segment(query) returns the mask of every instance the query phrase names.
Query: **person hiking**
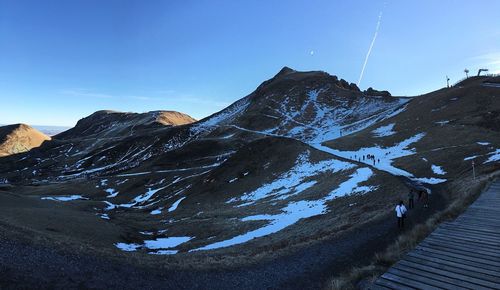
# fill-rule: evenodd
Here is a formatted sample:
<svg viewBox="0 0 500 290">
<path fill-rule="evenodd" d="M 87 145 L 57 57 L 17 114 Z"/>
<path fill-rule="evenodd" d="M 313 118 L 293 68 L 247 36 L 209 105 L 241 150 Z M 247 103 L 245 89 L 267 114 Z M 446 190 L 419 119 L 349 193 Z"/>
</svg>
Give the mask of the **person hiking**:
<svg viewBox="0 0 500 290">
<path fill-rule="evenodd" d="M 428 208 L 429 198 L 429 194 L 427 190 L 425 189 L 421 191 L 421 200 L 423 204 L 424 209 L 425 208 Z"/>
<path fill-rule="evenodd" d="M 405 220 L 407 210 L 402 200 L 401 200 L 395 209 L 398 222 L 398 227 L 399 229 L 403 229 L 404 227 L 404 218 Z"/>
<path fill-rule="evenodd" d="M 408 204 L 409 209 L 413 209 L 414 207 L 414 190 L 412 189 L 411 188 L 408 194 Z"/>
</svg>

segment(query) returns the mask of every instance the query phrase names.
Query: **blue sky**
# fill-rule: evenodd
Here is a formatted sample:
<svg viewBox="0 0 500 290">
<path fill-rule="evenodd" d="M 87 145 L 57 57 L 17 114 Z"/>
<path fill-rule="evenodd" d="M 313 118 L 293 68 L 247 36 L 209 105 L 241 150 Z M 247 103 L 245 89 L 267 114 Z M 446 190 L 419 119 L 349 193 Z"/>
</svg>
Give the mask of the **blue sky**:
<svg viewBox="0 0 500 290">
<path fill-rule="evenodd" d="M 360 88 L 388 89 L 395 95 L 416 95 L 444 86 L 446 74 L 454 81 L 465 76 L 463 70 L 468 67 L 474 74 L 481 66 L 500 73 L 500 1 L 490 0 L 467 1 L 435 0 L 308 1 L 278 0 L 261 1 L 213 0 L 186 1 L 72 0 L 0 0 L 0 123 L 24 123 L 42 125 L 74 125 L 77 120 L 100 109 L 141 112 L 160 109 L 182 111 L 199 119 L 217 111 L 254 90 L 261 82 L 273 76 L 285 65 L 298 70 L 323 70 L 352 82 L 357 82 L 381 12 L 380 28 L 368 61 Z"/>
</svg>

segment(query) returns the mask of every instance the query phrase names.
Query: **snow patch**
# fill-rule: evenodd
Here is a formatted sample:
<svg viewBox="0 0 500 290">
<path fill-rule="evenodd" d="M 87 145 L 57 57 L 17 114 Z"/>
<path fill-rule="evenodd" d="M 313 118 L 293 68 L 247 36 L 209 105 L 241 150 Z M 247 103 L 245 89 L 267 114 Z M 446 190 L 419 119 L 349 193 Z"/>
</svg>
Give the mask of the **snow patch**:
<svg viewBox="0 0 500 290">
<path fill-rule="evenodd" d="M 433 165 L 431 165 L 432 170 L 435 174 L 440 175 L 445 175 L 446 173 L 447 172 L 443 170 L 441 166 Z"/>
<path fill-rule="evenodd" d="M 161 214 L 163 208 L 159 208 L 150 212 L 151 215 L 157 215 Z"/>
<path fill-rule="evenodd" d="M 447 181 L 447 179 L 435 178 L 411 178 L 414 180 L 425 183 L 430 184 L 437 184 L 442 183 Z"/>
<path fill-rule="evenodd" d="M 474 159 L 481 156 L 482 155 L 473 155 L 475 156 L 471 156 L 464 158 L 464 161 L 466 161 Z"/>
<path fill-rule="evenodd" d="M 120 193 L 117 191 L 114 190 L 116 189 L 110 188 L 109 188 L 104 191 L 108 193 L 109 194 L 105 197 L 109 198 L 113 198 L 115 197 Z"/>
<path fill-rule="evenodd" d="M 168 212 L 172 212 L 176 210 L 179 205 L 186 197 L 183 197 L 181 198 L 175 202 L 174 203 L 168 210 Z"/>
<path fill-rule="evenodd" d="M 489 155 L 491 156 L 483 163 L 486 163 L 500 161 L 500 149 L 496 149 L 496 151 L 494 151 L 488 154 Z"/>
<path fill-rule="evenodd" d="M 380 127 L 372 131 L 372 132 L 375 137 L 383 137 L 390 136 L 396 134 L 396 133 L 393 129 L 395 125 L 395 123 L 392 123 L 385 126 Z"/>
<path fill-rule="evenodd" d="M 69 196 L 61 196 L 43 197 L 40 199 L 45 200 L 49 200 L 67 202 L 65 201 L 82 200 L 88 200 L 89 198 L 82 197 L 81 195 L 71 195 Z"/>
<path fill-rule="evenodd" d="M 194 237 L 168 237 L 164 238 L 158 238 L 154 240 L 144 240 L 143 244 L 131 243 L 116 243 L 115 246 L 123 251 L 135 251 L 141 248 L 146 248 L 152 250 L 166 249 L 168 250 L 186 242 L 190 241 Z M 172 252 L 158 251 L 157 252 L 153 252 L 150 254 L 168 254 L 173 253 L 174 255 L 177 251 Z"/>
</svg>

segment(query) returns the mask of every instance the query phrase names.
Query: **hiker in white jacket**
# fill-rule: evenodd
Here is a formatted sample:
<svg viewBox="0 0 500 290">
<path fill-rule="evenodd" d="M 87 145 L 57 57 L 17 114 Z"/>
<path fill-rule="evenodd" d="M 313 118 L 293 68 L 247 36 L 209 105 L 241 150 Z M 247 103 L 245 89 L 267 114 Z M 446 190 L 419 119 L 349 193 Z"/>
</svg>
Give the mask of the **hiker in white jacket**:
<svg viewBox="0 0 500 290">
<path fill-rule="evenodd" d="M 398 205 L 397 205 L 395 209 L 397 218 L 398 220 L 398 228 L 402 229 L 403 227 L 404 229 L 404 218 L 405 220 L 407 210 L 403 202 L 404 201 L 400 201 Z"/>
</svg>

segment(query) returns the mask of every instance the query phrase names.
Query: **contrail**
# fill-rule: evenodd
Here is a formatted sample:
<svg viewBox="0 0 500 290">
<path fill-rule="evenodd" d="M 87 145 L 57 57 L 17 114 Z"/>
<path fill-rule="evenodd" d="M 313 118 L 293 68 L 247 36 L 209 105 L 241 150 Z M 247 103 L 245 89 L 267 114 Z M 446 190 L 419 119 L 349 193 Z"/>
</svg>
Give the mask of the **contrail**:
<svg viewBox="0 0 500 290">
<path fill-rule="evenodd" d="M 357 83 L 358 87 L 359 87 L 363 77 L 365 69 L 367 64 L 373 47 L 375 42 L 378 35 L 379 30 L 381 23 L 383 13 L 382 10 L 379 14 L 377 23 L 374 35 L 370 45 L 367 53 L 365 59 L 359 78 Z"/>
</svg>

